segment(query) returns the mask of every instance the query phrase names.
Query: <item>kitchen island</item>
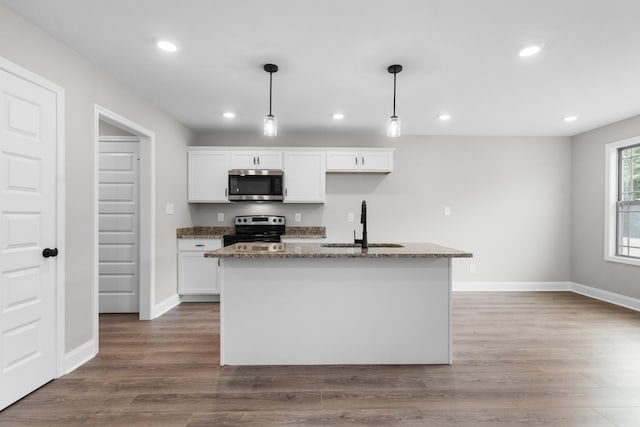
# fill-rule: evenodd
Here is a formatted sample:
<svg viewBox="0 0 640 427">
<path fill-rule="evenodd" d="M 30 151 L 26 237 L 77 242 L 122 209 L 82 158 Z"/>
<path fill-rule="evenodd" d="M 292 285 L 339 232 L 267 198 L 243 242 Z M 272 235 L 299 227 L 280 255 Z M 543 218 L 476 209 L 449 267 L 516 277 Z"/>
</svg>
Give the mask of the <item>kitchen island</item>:
<svg viewBox="0 0 640 427">
<path fill-rule="evenodd" d="M 207 257 L 218 258 L 221 266 L 221 345 L 220 360 L 222 365 L 303 365 L 326 364 L 451 364 L 451 259 L 459 257 L 472 257 L 471 253 L 427 243 L 404 244 L 369 248 L 317 244 L 253 243 L 240 243 L 204 254 Z"/>
</svg>

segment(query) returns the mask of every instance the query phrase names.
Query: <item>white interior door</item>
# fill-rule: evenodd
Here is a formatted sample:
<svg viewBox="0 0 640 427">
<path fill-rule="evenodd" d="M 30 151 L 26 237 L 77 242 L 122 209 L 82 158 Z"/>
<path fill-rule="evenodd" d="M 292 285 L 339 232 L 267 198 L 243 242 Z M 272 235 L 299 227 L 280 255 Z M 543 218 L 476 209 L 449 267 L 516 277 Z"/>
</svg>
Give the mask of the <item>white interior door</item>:
<svg viewBox="0 0 640 427">
<path fill-rule="evenodd" d="M 117 142 L 101 139 L 99 146 L 99 307 L 100 313 L 129 312 L 139 312 L 139 209 L 138 202 L 139 196 L 138 175 L 139 153 L 139 142 Z"/>
<path fill-rule="evenodd" d="M 0 68 L 0 369 L 0 410 L 54 378 L 56 374 L 56 282 L 57 257 L 43 257 L 43 249 L 56 247 L 56 198 L 57 102 L 55 93 Z"/>
</svg>

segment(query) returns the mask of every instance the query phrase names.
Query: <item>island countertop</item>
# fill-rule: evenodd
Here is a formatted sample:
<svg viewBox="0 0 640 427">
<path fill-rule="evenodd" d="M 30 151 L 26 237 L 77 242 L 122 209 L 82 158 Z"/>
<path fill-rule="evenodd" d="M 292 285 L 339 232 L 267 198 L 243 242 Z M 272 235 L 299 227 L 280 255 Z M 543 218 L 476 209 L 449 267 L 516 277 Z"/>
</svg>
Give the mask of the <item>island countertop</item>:
<svg viewBox="0 0 640 427">
<path fill-rule="evenodd" d="M 279 243 L 250 242 L 246 243 L 239 243 L 213 251 L 205 253 L 205 257 L 216 258 L 464 258 L 473 257 L 472 253 L 429 243 L 406 243 L 392 244 L 380 247 L 375 243 L 371 243 L 369 248 L 352 247 L 347 244 L 338 244 L 330 245 L 318 243 Z"/>
<path fill-rule="evenodd" d="M 188 238 L 193 239 L 204 239 L 221 238 L 225 235 L 231 235 L 235 234 L 235 228 L 232 226 L 221 226 L 201 227 L 194 227 L 178 228 L 176 231 L 176 235 L 178 239 Z M 280 237 L 285 238 L 307 238 L 311 239 L 326 238 L 326 228 L 321 226 L 286 226 L 285 233 Z"/>
</svg>

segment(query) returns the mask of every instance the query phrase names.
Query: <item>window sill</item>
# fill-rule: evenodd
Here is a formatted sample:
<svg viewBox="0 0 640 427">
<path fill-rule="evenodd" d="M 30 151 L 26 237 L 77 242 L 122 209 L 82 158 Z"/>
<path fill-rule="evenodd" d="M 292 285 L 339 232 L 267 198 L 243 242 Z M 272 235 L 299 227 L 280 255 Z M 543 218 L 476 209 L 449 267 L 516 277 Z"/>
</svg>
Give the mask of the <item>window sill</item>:
<svg viewBox="0 0 640 427">
<path fill-rule="evenodd" d="M 640 259 L 623 257 L 617 256 L 605 256 L 605 261 L 606 261 L 625 264 L 631 265 L 640 266 Z"/>
</svg>

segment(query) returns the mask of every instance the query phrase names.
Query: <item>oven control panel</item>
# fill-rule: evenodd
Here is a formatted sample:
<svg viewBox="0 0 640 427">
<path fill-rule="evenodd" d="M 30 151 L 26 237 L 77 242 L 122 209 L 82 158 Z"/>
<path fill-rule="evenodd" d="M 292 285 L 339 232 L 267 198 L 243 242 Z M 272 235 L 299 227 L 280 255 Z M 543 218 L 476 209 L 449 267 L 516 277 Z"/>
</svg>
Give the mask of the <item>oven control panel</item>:
<svg viewBox="0 0 640 427">
<path fill-rule="evenodd" d="M 285 225 L 285 216 L 265 215 L 255 215 L 253 216 L 239 216 L 235 217 L 235 225 Z"/>
</svg>

